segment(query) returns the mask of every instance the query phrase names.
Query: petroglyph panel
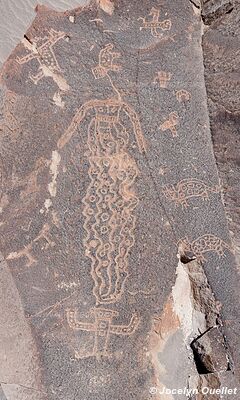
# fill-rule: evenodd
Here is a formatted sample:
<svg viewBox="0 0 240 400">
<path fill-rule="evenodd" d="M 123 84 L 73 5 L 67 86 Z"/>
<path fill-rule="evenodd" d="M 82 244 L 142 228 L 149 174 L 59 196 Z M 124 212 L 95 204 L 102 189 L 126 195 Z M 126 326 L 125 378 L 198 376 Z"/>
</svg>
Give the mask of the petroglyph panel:
<svg viewBox="0 0 240 400">
<path fill-rule="evenodd" d="M 3 161 L 4 181 L 2 191 L 0 232 L 1 248 L 21 298 L 23 310 L 37 345 L 36 357 L 40 357 L 46 396 L 50 400 L 83 399 L 90 400 L 131 399 L 146 400 L 149 396 L 149 389 L 158 377 L 147 352 L 149 336 L 154 316 L 163 315 L 163 307 L 170 295 L 176 279 L 176 269 L 179 262 L 177 244 L 180 238 L 189 237 L 178 245 L 204 262 L 204 268 L 219 301 L 227 305 L 225 318 L 234 321 L 238 310 L 231 311 L 227 290 L 236 282 L 229 239 L 211 145 L 203 71 L 201 41 L 201 20 L 189 2 L 145 2 L 121 0 L 113 3 L 103 0 L 90 5 L 61 13 L 38 6 L 35 21 L 4 66 L 1 77 L 5 99 L 1 112 L 0 157 Z"/>
</svg>

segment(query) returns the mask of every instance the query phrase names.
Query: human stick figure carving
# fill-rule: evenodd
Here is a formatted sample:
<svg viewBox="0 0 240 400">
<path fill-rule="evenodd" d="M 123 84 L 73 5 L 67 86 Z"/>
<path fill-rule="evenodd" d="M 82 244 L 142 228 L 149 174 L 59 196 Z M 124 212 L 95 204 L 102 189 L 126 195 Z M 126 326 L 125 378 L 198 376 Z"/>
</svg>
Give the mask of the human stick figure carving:
<svg viewBox="0 0 240 400">
<path fill-rule="evenodd" d="M 209 200 L 209 193 L 217 193 L 221 192 L 221 187 L 218 185 L 214 187 L 208 186 L 202 181 L 198 179 L 194 178 L 190 178 L 188 179 L 184 179 L 179 182 L 175 185 L 167 185 L 163 187 L 162 191 L 165 197 L 170 200 L 174 201 L 177 205 L 181 205 L 183 209 L 189 206 L 187 199 L 196 197 L 200 197 L 204 200 Z"/>
<path fill-rule="evenodd" d="M 96 298 L 97 304 L 108 304 L 117 302 L 121 297 L 124 290 L 124 285 L 128 275 L 128 255 L 135 242 L 135 237 L 134 233 L 136 221 L 134 210 L 140 201 L 134 191 L 133 185 L 139 173 L 136 163 L 128 151 L 129 139 L 129 133 L 132 127 L 140 153 L 146 150 L 145 142 L 138 117 L 134 110 L 126 103 L 113 99 L 109 100 L 93 100 L 86 103 L 79 109 L 66 133 L 61 137 L 58 143 L 59 148 L 65 146 L 85 118 L 90 117 L 87 139 L 88 150 L 87 155 L 89 166 L 88 172 L 89 180 L 89 185 L 82 201 L 83 205 L 83 214 L 85 218 L 84 226 L 85 234 L 84 240 L 85 254 L 91 261 L 91 273 L 94 283 L 93 293 Z"/>
<path fill-rule="evenodd" d="M 108 346 L 110 335 L 114 335 L 129 336 L 133 334 L 137 328 L 139 324 L 140 320 L 136 313 L 133 314 L 130 321 L 128 325 L 114 325 L 112 322 L 113 318 L 118 316 L 118 312 L 112 310 L 101 308 L 93 308 L 91 311 L 94 317 L 94 321 L 89 323 L 90 322 L 82 322 L 77 320 L 77 312 L 75 309 L 71 309 L 67 310 L 67 320 L 70 328 L 76 331 L 94 332 L 94 343 L 93 348 L 91 352 L 76 352 L 75 354 L 76 358 L 80 359 L 88 357 L 96 357 L 98 360 L 102 356 L 109 357 L 110 355 L 108 352 Z"/>
<path fill-rule="evenodd" d="M 148 15 L 152 16 L 152 20 L 147 22 L 146 17 L 142 18 L 143 17 L 138 18 L 138 20 L 142 20 L 143 24 L 140 28 L 140 30 L 146 29 L 150 29 L 152 37 L 162 38 L 162 31 L 169 31 L 171 28 L 171 21 L 170 19 L 166 19 L 162 21 L 159 21 L 160 15 L 160 10 L 157 9 L 153 7 Z"/>
<path fill-rule="evenodd" d="M 20 64 L 25 64 L 35 59 L 40 63 L 39 72 L 34 76 L 30 76 L 30 79 L 36 84 L 42 79 L 46 76 L 48 76 L 47 70 L 54 73 L 61 74 L 61 69 L 54 53 L 53 46 L 60 40 L 66 37 L 65 33 L 60 31 L 60 32 L 54 30 L 50 28 L 49 35 L 42 38 L 38 37 L 33 40 L 31 52 L 25 56 L 21 57 L 17 57 L 16 61 Z"/>
<path fill-rule="evenodd" d="M 178 136 L 177 129 L 178 124 L 179 126 L 179 116 L 177 112 L 171 112 L 169 115 L 169 116 L 168 120 L 167 120 L 160 125 L 160 130 L 165 131 L 170 130 L 172 134 L 173 138 L 174 137 Z"/>
<path fill-rule="evenodd" d="M 225 250 L 232 252 L 232 247 L 220 238 L 212 234 L 205 234 L 190 242 L 187 237 L 186 237 L 182 239 L 181 238 L 177 245 L 181 246 L 183 251 L 190 251 L 195 255 L 199 262 L 200 261 L 206 261 L 206 260 L 203 255 L 205 253 L 213 251 L 217 253 L 219 257 L 220 258 L 224 256 L 225 254 Z"/>
<path fill-rule="evenodd" d="M 109 71 L 113 71 L 118 72 L 121 68 L 122 67 L 114 63 L 114 60 L 120 58 L 120 53 L 112 51 L 114 46 L 110 43 L 109 43 L 102 49 L 101 50 L 99 54 L 99 65 L 94 68 L 92 68 L 92 72 L 96 80 L 105 77 L 108 73 Z"/>
</svg>

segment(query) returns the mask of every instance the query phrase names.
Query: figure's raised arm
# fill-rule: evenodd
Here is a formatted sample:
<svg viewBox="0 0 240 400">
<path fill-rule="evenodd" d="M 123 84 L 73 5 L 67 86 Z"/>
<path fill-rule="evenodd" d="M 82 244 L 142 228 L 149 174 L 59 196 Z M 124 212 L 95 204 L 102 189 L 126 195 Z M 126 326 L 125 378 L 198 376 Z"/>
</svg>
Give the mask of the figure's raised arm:
<svg viewBox="0 0 240 400">
<path fill-rule="evenodd" d="M 61 149 L 68 143 L 72 136 L 75 132 L 76 131 L 78 126 L 82 121 L 85 117 L 87 112 L 91 109 L 92 109 L 93 105 L 91 101 L 82 105 L 75 115 L 69 127 L 68 128 L 60 138 L 58 141 L 57 145 L 59 149 Z"/>
<path fill-rule="evenodd" d="M 134 132 L 138 146 L 141 153 L 146 152 L 147 148 L 145 139 L 142 131 L 140 122 L 137 114 L 128 104 L 124 103 L 122 108 L 130 119 L 132 123 L 134 131 Z"/>
<path fill-rule="evenodd" d="M 16 58 L 16 62 L 19 64 L 24 64 L 32 60 L 33 59 L 38 57 L 40 55 L 37 53 L 32 52 L 22 57 L 17 56 Z"/>
</svg>

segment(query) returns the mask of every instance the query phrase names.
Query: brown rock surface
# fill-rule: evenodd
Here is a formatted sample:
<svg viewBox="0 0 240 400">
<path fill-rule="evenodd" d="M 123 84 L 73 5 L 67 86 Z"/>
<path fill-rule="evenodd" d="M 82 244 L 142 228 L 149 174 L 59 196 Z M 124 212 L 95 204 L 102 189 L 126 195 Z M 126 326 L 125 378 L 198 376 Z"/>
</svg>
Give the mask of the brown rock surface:
<svg viewBox="0 0 240 400">
<path fill-rule="evenodd" d="M 240 187 L 239 183 L 240 177 L 240 100 L 239 96 L 240 80 L 239 68 L 240 60 L 239 50 L 240 34 L 239 22 L 240 12 L 240 5 L 239 1 L 235 1 L 231 12 L 222 16 L 221 18 L 215 18 L 212 24 L 206 31 L 203 37 L 203 45 L 206 87 L 208 96 L 208 104 L 210 113 L 211 131 L 213 139 L 214 151 L 221 180 L 223 185 L 224 193 L 224 202 L 230 231 L 235 250 L 238 267 L 240 267 L 240 214 L 239 209 Z"/>
<path fill-rule="evenodd" d="M 2 380 L 2 389 L 7 400 L 32 400 L 117 399 L 152 399 L 151 387 L 166 388 L 181 387 L 193 378 L 196 389 L 203 379 L 192 353 L 190 344 L 212 324 L 216 313 L 229 357 L 229 375 L 239 377 L 239 279 L 222 201 L 221 188 L 212 147 L 208 115 L 201 42 L 202 26 L 200 14 L 192 3 L 181 0 L 179 4 L 149 0 L 140 7 L 138 0 L 94 1 L 87 7 L 60 13 L 38 6 L 36 19 L 3 67 L 1 75 L 1 244 L 6 290 L 11 286 L 17 296 L 3 306 L 5 314 L 12 303 L 17 315 L 8 321 L 3 315 L 5 326 L 1 335 L 10 335 L 15 320 L 25 341 L 16 336 L 12 348 L 18 347 L 22 357 L 11 357 L 11 348 L 7 347 L 3 373 L 12 370 L 14 379 L 6 374 L 6 382 Z M 15 371 L 27 349 L 24 367 L 32 372 L 27 381 L 24 368 L 18 381 Z M 215 385 L 214 375 L 205 379 Z M 221 379 L 217 376 L 217 386 L 221 388 Z M 208 319 L 207 312 L 210 308 L 212 313 Z"/>
</svg>

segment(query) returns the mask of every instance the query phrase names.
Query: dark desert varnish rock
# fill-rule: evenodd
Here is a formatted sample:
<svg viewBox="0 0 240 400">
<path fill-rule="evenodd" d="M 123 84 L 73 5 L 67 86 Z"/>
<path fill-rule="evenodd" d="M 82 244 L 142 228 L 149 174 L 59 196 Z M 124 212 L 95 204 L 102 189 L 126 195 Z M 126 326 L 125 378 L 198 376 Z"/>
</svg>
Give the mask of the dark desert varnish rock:
<svg viewBox="0 0 240 400">
<path fill-rule="evenodd" d="M 1 172 L 1 248 L 4 259 L 2 266 L 18 293 L 25 315 L 22 332 L 32 340 L 28 353 L 30 368 L 37 368 L 21 398 L 34 400 L 111 399 L 150 399 L 149 388 L 161 378 L 154 368 L 149 350 L 149 333 L 152 328 L 154 316 L 161 314 L 174 285 L 179 245 L 203 264 L 210 284 L 222 307 L 222 316 L 233 360 L 238 358 L 237 339 L 237 276 L 221 197 L 220 186 L 210 137 L 201 48 L 201 20 L 190 2 L 144 1 L 120 1 L 101 1 L 71 12 L 59 13 L 38 6 L 36 18 L 23 39 L 7 61 L 2 69 Z"/>
</svg>

